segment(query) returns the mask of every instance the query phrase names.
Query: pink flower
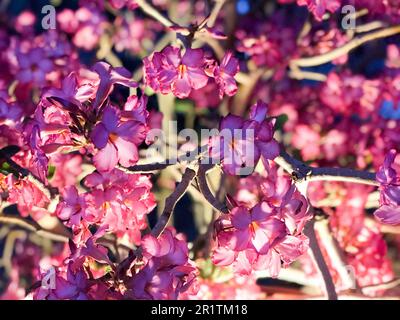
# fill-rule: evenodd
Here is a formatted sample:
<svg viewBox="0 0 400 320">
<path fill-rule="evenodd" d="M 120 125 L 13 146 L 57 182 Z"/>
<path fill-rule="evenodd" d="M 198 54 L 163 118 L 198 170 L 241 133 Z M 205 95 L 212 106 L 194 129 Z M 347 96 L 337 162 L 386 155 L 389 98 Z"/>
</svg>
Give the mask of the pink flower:
<svg viewBox="0 0 400 320">
<path fill-rule="evenodd" d="M 24 288 L 20 286 L 20 276 L 18 270 L 13 268 L 11 271 L 10 280 L 10 281 L 6 288 L 0 295 L 0 300 L 23 300 L 26 295 L 26 292 Z"/>
<path fill-rule="evenodd" d="M 230 214 L 220 217 L 215 224 L 216 232 L 216 247 L 213 253 L 212 260 L 218 266 L 232 266 L 235 273 L 242 275 L 249 275 L 254 271 L 267 269 L 272 277 L 277 277 L 283 261 L 283 267 L 287 267 L 305 253 L 308 248 L 308 238 L 302 233 L 305 223 L 313 217 L 308 211 L 308 205 L 306 199 L 292 186 L 283 193 L 280 203 L 274 201 L 275 206 L 268 202 L 267 197 L 250 209 L 240 206 L 233 209 Z"/>
<path fill-rule="evenodd" d="M 19 32 L 23 34 L 28 34 L 33 33 L 34 29 L 34 26 L 36 22 L 36 15 L 32 12 L 27 10 L 22 12 L 18 15 L 18 16 L 15 22 L 15 29 Z"/>
<path fill-rule="evenodd" d="M 139 158 L 138 151 L 138 145 L 144 141 L 145 135 L 145 127 L 139 122 L 133 120 L 129 120 L 122 123 L 119 119 L 120 114 L 116 108 L 108 106 L 104 109 L 101 122 L 97 123 L 91 134 L 91 138 L 94 144 L 99 150 L 96 154 L 93 159 L 97 169 L 103 172 L 106 171 L 110 171 L 119 163 L 124 166 L 130 166 L 136 164 Z"/>
<path fill-rule="evenodd" d="M 312 12 L 317 20 L 320 21 L 322 20 L 323 16 L 327 10 L 331 12 L 332 13 L 336 11 L 336 10 L 340 8 L 341 4 L 340 0 L 297 0 L 298 5 L 303 6 L 307 6 L 309 11 Z"/>
<path fill-rule="evenodd" d="M 144 71 L 146 84 L 151 87 L 154 91 L 166 94 L 171 92 L 177 97 L 182 99 L 188 97 L 193 89 L 195 90 L 206 86 L 209 77 L 204 72 L 205 64 L 204 53 L 202 49 L 193 49 L 187 48 L 183 56 L 182 56 L 180 48 L 169 46 L 164 48 L 161 52 L 154 52 L 151 56 L 144 59 Z"/>
<path fill-rule="evenodd" d="M 75 46 L 82 48 L 86 50 L 92 50 L 96 47 L 100 40 L 100 38 L 107 25 L 107 21 L 104 15 L 102 15 L 98 8 L 80 7 L 75 13 L 75 19 L 78 21 L 79 25 L 76 31 L 73 32 L 73 38 L 72 40 Z"/>
<path fill-rule="evenodd" d="M 210 78 L 207 85 L 200 89 L 196 90 L 192 90 L 190 94 L 189 99 L 193 100 L 196 108 L 217 108 L 221 102 L 219 94 L 220 87 L 218 85 L 214 80 Z"/>
<path fill-rule="evenodd" d="M 61 107 L 65 108 L 70 111 L 75 112 L 79 111 L 75 108 L 77 107 L 84 110 L 82 104 L 86 101 L 94 97 L 96 88 L 92 83 L 87 83 L 79 84 L 78 79 L 76 73 L 72 72 L 66 77 L 62 80 L 60 89 L 56 88 L 51 88 L 44 93 L 43 97 L 48 97 L 52 103 L 57 102 L 62 103 Z M 58 98 L 58 100 L 54 101 L 53 97 Z"/>
<path fill-rule="evenodd" d="M 240 207 L 234 208 L 231 213 L 231 222 L 234 229 L 232 236 L 234 249 L 239 251 L 244 248 L 254 248 L 258 254 L 264 254 L 268 252 L 270 248 L 286 234 L 285 223 L 273 216 L 273 210 L 266 202 L 262 202 L 251 209 L 250 213 L 247 209 Z"/>
<path fill-rule="evenodd" d="M 400 177 L 392 166 L 395 160 L 396 156 L 396 151 L 391 149 L 385 158 L 384 163 L 380 168 L 376 175 L 377 180 L 380 184 L 380 201 L 381 207 L 375 211 L 374 215 L 377 219 L 383 223 L 387 224 L 396 225 L 400 224 Z"/>
<path fill-rule="evenodd" d="M 233 52 L 227 52 L 223 58 L 221 62 L 220 66 L 216 66 L 213 73 L 215 78 L 216 83 L 219 85 L 219 96 L 221 100 L 225 93 L 229 96 L 235 95 L 237 91 L 237 85 L 234 77 L 239 71 L 239 63 L 237 59 L 233 57 Z"/>
<path fill-rule="evenodd" d="M 147 235 L 142 239 L 143 255 L 145 266 L 139 270 L 139 272 L 132 277 L 128 284 L 128 290 L 125 297 L 140 299 L 147 299 L 166 300 L 177 299 L 180 294 L 188 292 L 195 295 L 194 287 L 194 283 L 197 273 L 197 268 L 189 261 L 187 244 L 183 237 L 175 232 L 174 228 L 167 228 L 158 239 L 151 235 Z"/>
<path fill-rule="evenodd" d="M 313 160 L 317 158 L 321 153 L 321 149 L 320 142 L 321 138 L 318 132 L 314 131 L 310 126 L 300 124 L 296 126 L 292 139 L 293 146 L 297 148 L 301 151 L 302 158 L 306 161 Z"/>
<path fill-rule="evenodd" d="M 245 120 L 240 117 L 231 114 L 223 118 L 220 123 L 220 134 L 211 138 L 209 151 L 213 161 L 222 160 L 223 167 L 224 171 L 232 175 L 243 173 L 251 174 L 261 157 L 272 160 L 279 155 L 279 146 L 273 137 L 273 125 L 272 121 L 266 120 L 267 110 L 267 105 L 261 101 L 259 101 L 251 107 L 249 120 Z"/>
<path fill-rule="evenodd" d="M 79 155 L 68 154 L 66 155 L 62 154 L 58 154 L 53 157 L 50 165 L 54 167 L 55 171 L 51 179 L 51 185 L 61 189 L 68 185 L 75 185 L 78 180 L 79 175 L 82 173 L 82 157 Z"/>
<path fill-rule="evenodd" d="M 57 14 L 57 21 L 59 25 L 61 30 L 67 33 L 75 33 L 79 26 L 79 22 L 76 18 L 75 13 L 73 10 L 69 9 L 64 9 Z"/>
<path fill-rule="evenodd" d="M 58 204 L 56 212 L 57 216 L 62 220 L 67 220 L 67 226 L 79 226 L 81 221 L 82 216 L 85 214 L 86 204 L 84 197 L 78 194 L 78 192 L 75 186 L 69 186 L 64 189 L 63 200 Z"/>
<path fill-rule="evenodd" d="M 263 169 L 260 173 L 256 172 L 245 178 L 240 179 L 239 183 L 238 190 L 235 196 L 235 201 L 249 208 L 253 207 L 262 201 L 266 201 L 270 206 L 279 207 L 282 203 L 286 194 L 291 186 L 291 180 L 273 161 L 263 161 Z"/>
<path fill-rule="evenodd" d="M 46 274 L 49 278 L 46 286 L 40 286 L 34 293 L 33 299 L 38 300 L 88 300 L 89 298 L 88 292 L 93 284 L 89 280 L 83 268 L 75 272 L 74 273 L 69 266 L 66 275 L 64 275 L 57 270 L 54 274 L 54 286 L 52 286 L 50 277 L 52 276 L 49 271 L 42 276 L 46 279 Z"/>
<path fill-rule="evenodd" d="M 119 84 L 128 87 L 136 88 L 139 85 L 131 79 L 131 74 L 129 71 L 122 67 L 113 68 L 108 64 L 104 62 L 98 62 L 93 66 L 93 70 L 99 75 L 100 81 L 97 91 L 95 100 L 93 106 L 95 109 L 100 107 L 112 91 L 115 84 Z"/>
<path fill-rule="evenodd" d="M 22 110 L 18 104 L 14 103 L 10 103 L 5 100 L 2 98 L 0 98 L 0 125 L 6 124 L 12 126 L 12 124 L 20 120 L 22 116 Z"/>
<path fill-rule="evenodd" d="M 34 220 L 38 220 L 48 213 L 47 208 L 51 200 L 34 184 L 27 179 L 27 178 L 16 180 L 11 173 L 7 178 L 8 193 L 8 197 L 7 201 L 17 204 L 18 210 L 23 217 L 31 216 Z"/>
<path fill-rule="evenodd" d="M 147 124 L 149 116 L 149 112 L 147 110 L 148 97 L 144 95 L 142 95 L 139 99 L 139 97 L 135 95 L 131 95 L 133 96 L 128 97 L 123 109 L 124 109 L 122 113 L 122 117 L 127 120 L 135 120 L 145 125 Z"/>
<path fill-rule="evenodd" d="M 147 176 L 137 175 L 133 174 L 129 175 L 119 170 L 115 169 L 108 173 L 92 173 L 85 178 L 85 186 L 92 188 L 93 190 L 85 195 L 85 199 L 90 204 L 89 211 L 85 212 L 85 220 L 91 223 L 102 225 L 107 227 L 107 231 L 113 232 L 119 237 L 127 236 L 134 244 L 139 244 L 141 239 L 141 231 L 147 227 L 146 215 L 152 211 L 156 205 L 154 196 L 151 192 L 152 185 Z"/>
<path fill-rule="evenodd" d="M 32 83 L 38 86 L 43 86 L 46 82 L 46 76 L 53 68 L 53 62 L 47 58 L 45 51 L 41 48 L 35 48 L 25 53 L 17 52 L 17 57 L 20 69 L 16 77 L 20 82 L 25 83 Z"/>
<path fill-rule="evenodd" d="M 133 9 L 137 8 L 138 6 L 135 0 L 110 0 L 110 5 L 116 9 L 121 9 L 125 6 L 132 10 Z"/>
<path fill-rule="evenodd" d="M 107 254 L 108 252 L 107 248 L 97 244 L 97 240 L 103 236 L 106 232 L 106 226 L 102 226 L 93 234 L 89 231 L 87 231 L 88 235 L 83 238 L 76 237 L 76 234 L 73 240 L 69 242 L 70 256 L 65 260 L 69 265 L 70 269 L 75 272 L 81 268 L 86 261 L 87 263 L 87 258 L 94 260 L 98 263 L 101 263 L 111 265 L 111 261 L 109 259 Z"/>
</svg>

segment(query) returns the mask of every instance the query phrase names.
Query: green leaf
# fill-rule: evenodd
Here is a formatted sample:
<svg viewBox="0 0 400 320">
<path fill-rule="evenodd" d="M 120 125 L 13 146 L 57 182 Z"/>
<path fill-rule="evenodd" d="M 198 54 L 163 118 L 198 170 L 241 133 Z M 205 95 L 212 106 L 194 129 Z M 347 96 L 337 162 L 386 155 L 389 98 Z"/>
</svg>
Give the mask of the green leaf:
<svg viewBox="0 0 400 320">
<path fill-rule="evenodd" d="M 284 125 L 289 119 L 287 115 L 286 114 L 282 114 L 276 117 L 275 116 L 276 121 L 275 126 L 275 130 L 282 130 Z"/>
<path fill-rule="evenodd" d="M 54 175 L 56 170 L 56 167 L 52 165 L 49 165 L 48 170 L 48 174 L 47 178 L 50 180 Z"/>
</svg>

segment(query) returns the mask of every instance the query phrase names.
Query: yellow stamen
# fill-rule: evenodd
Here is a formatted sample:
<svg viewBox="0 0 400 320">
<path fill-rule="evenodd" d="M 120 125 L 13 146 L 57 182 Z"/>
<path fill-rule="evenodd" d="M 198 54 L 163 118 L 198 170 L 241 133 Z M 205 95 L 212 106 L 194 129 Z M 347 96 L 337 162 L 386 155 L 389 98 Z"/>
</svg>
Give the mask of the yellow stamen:
<svg viewBox="0 0 400 320">
<path fill-rule="evenodd" d="M 187 69 L 187 66 L 182 64 L 180 65 L 179 65 L 178 69 L 180 79 L 181 77 L 182 79 Z"/>
<path fill-rule="evenodd" d="M 109 139 L 111 142 L 115 142 L 115 141 L 118 137 L 118 135 L 114 133 L 110 133 L 109 135 Z"/>
</svg>

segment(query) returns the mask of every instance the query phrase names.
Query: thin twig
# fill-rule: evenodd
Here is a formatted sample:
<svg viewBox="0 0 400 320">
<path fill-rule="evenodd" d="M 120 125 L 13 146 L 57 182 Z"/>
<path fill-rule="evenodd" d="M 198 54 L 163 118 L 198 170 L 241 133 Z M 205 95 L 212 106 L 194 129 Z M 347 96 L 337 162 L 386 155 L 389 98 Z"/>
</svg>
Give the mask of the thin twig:
<svg viewBox="0 0 400 320">
<path fill-rule="evenodd" d="M 356 170 L 347 168 L 340 168 L 312 167 L 290 156 L 286 151 L 282 149 L 279 157 L 277 157 L 274 161 L 292 176 L 298 182 L 306 181 L 310 182 L 315 181 L 335 181 L 350 182 L 378 186 L 379 185 L 374 172 Z"/>
<path fill-rule="evenodd" d="M 185 193 L 196 175 L 196 171 L 191 168 L 187 167 L 182 177 L 181 182 L 177 185 L 175 189 L 171 194 L 171 195 L 166 198 L 165 202 L 165 206 L 163 212 L 151 232 L 152 236 L 158 237 L 162 233 L 166 226 L 167 226 L 176 204 L 182 197 Z"/>
<path fill-rule="evenodd" d="M 212 169 L 215 165 L 211 165 L 201 164 L 198 171 L 197 178 L 198 183 L 200 191 L 208 202 L 210 204 L 219 212 L 228 213 L 229 211 L 226 205 L 220 202 L 214 195 L 211 191 L 208 184 L 206 174 L 208 170 Z"/>
<path fill-rule="evenodd" d="M 33 221 L 29 221 L 25 219 L 19 217 L 0 215 L 0 224 L 4 224 L 15 225 L 29 231 L 34 232 L 41 237 L 55 241 L 62 242 L 67 242 L 71 238 L 65 235 L 53 232 L 49 230 L 43 229 L 37 222 Z"/>
<path fill-rule="evenodd" d="M 216 21 L 218 17 L 218 15 L 224 5 L 226 1 L 227 0 L 215 0 L 215 4 L 207 20 L 207 27 L 212 28 L 215 24 Z"/>
<path fill-rule="evenodd" d="M 341 248 L 330 227 L 328 219 L 322 219 L 315 222 L 315 229 L 319 237 L 321 245 L 325 248 L 327 256 L 328 256 L 331 263 L 332 268 L 334 268 L 340 278 L 342 284 L 341 286 L 341 290 L 345 290 L 350 289 L 359 291 L 359 287 L 357 282 L 353 274 L 349 272 L 348 265 L 346 261 L 346 256 Z"/>
<path fill-rule="evenodd" d="M 309 67 L 321 65 L 327 63 L 347 54 L 352 50 L 364 44 L 373 40 L 389 37 L 400 33 L 400 25 L 395 26 L 373 32 L 360 37 L 355 38 L 341 47 L 335 49 L 331 51 L 317 56 L 292 60 L 290 63 L 292 65 L 296 65 L 300 67 Z"/>
<path fill-rule="evenodd" d="M 162 24 L 167 27 L 171 27 L 177 25 L 168 18 L 163 15 L 155 8 L 145 0 L 137 0 L 135 1 L 143 11 L 144 12 Z"/>
<path fill-rule="evenodd" d="M 321 273 L 322 277 L 324 281 L 326 293 L 329 300 L 337 300 L 338 298 L 333 280 L 328 267 L 325 261 L 321 250 L 319 246 L 317 238 L 315 233 L 314 226 L 315 222 L 313 218 L 305 227 L 304 230 L 304 234 L 309 238 L 310 242 L 310 247 L 312 255 Z"/>
<path fill-rule="evenodd" d="M 128 174 L 136 174 L 153 172 L 161 170 L 166 168 L 169 166 L 173 165 L 173 163 L 152 163 L 148 164 L 141 164 L 129 167 L 125 167 L 118 164 L 116 168 Z"/>
<path fill-rule="evenodd" d="M 400 286 L 400 278 L 397 278 L 390 281 L 383 283 L 371 285 L 365 286 L 361 288 L 362 290 L 367 289 L 382 290 L 386 290 L 390 289 L 395 288 L 398 286 Z"/>
</svg>

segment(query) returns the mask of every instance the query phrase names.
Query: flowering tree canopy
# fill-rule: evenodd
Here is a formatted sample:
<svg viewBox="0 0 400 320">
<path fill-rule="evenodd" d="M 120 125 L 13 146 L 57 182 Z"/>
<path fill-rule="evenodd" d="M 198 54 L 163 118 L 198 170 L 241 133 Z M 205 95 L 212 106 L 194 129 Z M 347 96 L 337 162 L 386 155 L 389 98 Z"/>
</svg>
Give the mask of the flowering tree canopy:
<svg viewBox="0 0 400 320">
<path fill-rule="evenodd" d="M 112 0 L 56 1 L 57 6 L 45 16 L 38 2 L 21 0 L 0 6 L 0 148 L 0 299 L 103 300 L 267 299 L 348 298 L 400 297 L 400 39 L 400 6 L 397 0 L 254 0 Z"/>
</svg>

